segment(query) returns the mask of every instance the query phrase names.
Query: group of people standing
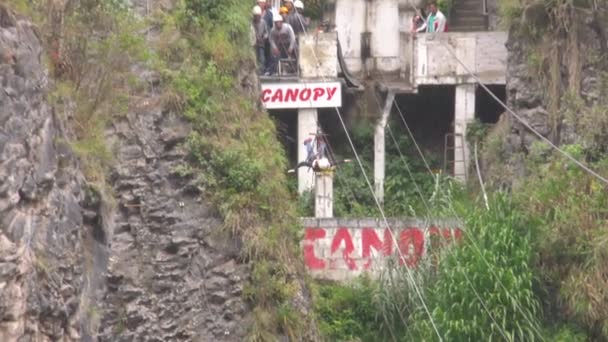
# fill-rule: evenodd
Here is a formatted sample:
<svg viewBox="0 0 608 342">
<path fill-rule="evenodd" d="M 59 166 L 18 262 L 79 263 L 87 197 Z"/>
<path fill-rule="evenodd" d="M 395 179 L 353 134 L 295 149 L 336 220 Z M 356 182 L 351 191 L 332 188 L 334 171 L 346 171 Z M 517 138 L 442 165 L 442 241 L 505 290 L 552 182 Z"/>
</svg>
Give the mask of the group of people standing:
<svg viewBox="0 0 608 342">
<path fill-rule="evenodd" d="M 412 26 L 412 33 L 421 32 L 433 33 L 436 32 L 447 32 L 447 20 L 445 16 L 438 8 L 436 2 L 431 2 L 428 7 L 429 14 L 425 21 L 423 18 L 423 14 L 414 16 Z"/>
<path fill-rule="evenodd" d="M 265 0 L 258 0 L 252 11 L 253 16 L 252 23 L 252 44 L 256 53 L 256 57 L 261 74 L 266 75 L 273 75 L 277 73 L 278 64 L 280 59 L 291 59 L 296 63 L 298 43 L 297 38 L 299 34 L 306 31 L 309 24 L 309 20 L 303 16 L 304 5 L 301 0 L 285 0 L 282 7 L 276 12 Z"/>
</svg>

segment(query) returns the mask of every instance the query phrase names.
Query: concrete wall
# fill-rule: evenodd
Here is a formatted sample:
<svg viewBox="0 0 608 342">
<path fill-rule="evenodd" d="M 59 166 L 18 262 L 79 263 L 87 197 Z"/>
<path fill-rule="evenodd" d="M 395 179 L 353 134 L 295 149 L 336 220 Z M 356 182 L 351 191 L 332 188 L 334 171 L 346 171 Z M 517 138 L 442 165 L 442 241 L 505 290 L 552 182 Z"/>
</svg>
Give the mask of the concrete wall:
<svg viewBox="0 0 608 342">
<path fill-rule="evenodd" d="M 449 33 L 439 34 L 417 34 L 414 44 L 414 59 L 415 81 L 417 85 L 426 84 L 452 84 L 477 83 L 474 78 L 470 77 L 466 70 L 449 51 L 446 45 L 450 46 L 452 51 L 485 83 L 492 84 L 506 84 L 506 64 L 507 52 L 505 44 L 507 39 L 507 32 L 465 32 Z"/>
<path fill-rule="evenodd" d="M 399 16 L 398 3 L 392 0 L 377 0 L 368 2 L 368 21 L 369 31 L 372 32 L 371 39 L 372 69 L 384 72 L 390 72 L 400 70 L 401 67 L 400 62 L 399 52 L 400 43 Z"/>
<path fill-rule="evenodd" d="M 361 56 L 361 34 L 366 31 L 365 27 L 366 5 L 366 0 L 337 0 L 335 4 L 335 22 L 336 28 L 343 52 L 345 62 L 349 70 L 354 73 L 358 73 L 362 71 Z"/>
<path fill-rule="evenodd" d="M 333 17 L 342 47 L 345 60 L 350 72 L 357 74 L 364 70 L 361 58 L 361 37 L 363 32 L 371 32 L 371 57 L 367 62 L 368 71 L 397 72 L 403 68 L 404 32 L 409 33 L 414 6 L 421 6 L 421 0 L 377 0 L 373 1 L 359 0 L 334 0 L 335 10 L 331 15 Z"/>
<path fill-rule="evenodd" d="M 304 35 L 300 35 L 299 40 L 300 47 L 299 52 L 299 60 L 301 75 L 302 78 L 314 79 L 333 78 L 337 77 L 338 71 L 337 42 L 337 35 L 334 31 L 330 33 L 317 33 Z"/>
<path fill-rule="evenodd" d="M 354 219 L 325 219 L 303 218 L 302 223 L 305 229 L 305 235 L 302 243 L 304 260 L 307 268 L 311 275 L 316 278 L 338 281 L 347 281 L 355 278 L 363 273 L 378 274 L 383 268 L 388 260 L 392 258 L 399 261 L 401 265 L 413 268 L 418 266 L 432 246 L 444 245 L 462 237 L 462 232 L 454 221 L 447 221 L 431 226 L 420 220 L 412 219 L 389 219 L 390 230 L 386 228 L 382 220 L 370 218 Z M 401 259 L 398 249 L 403 257 Z"/>
</svg>

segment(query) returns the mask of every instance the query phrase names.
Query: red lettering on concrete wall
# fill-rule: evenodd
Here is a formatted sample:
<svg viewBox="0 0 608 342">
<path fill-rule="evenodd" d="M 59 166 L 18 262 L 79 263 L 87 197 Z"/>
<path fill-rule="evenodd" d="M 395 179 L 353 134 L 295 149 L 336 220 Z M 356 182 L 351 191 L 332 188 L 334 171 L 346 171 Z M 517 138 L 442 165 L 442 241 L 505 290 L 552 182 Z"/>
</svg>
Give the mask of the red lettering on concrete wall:
<svg viewBox="0 0 608 342">
<path fill-rule="evenodd" d="M 381 241 L 376 232 L 375 229 L 369 228 L 364 228 L 362 231 L 362 257 L 369 260 L 364 264 L 364 269 L 369 269 L 372 263 L 371 254 L 371 248 L 373 248 L 377 251 L 381 252 L 383 256 L 387 256 L 391 255 L 393 242 L 391 233 L 389 229 L 384 229 L 384 241 Z"/>
<path fill-rule="evenodd" d="M 306 228 L 303 244 L 304 261 L 309 270 L 331 272 L 335 270 L 343 270 L 352 271 L 355 276 L 359 271 L 371 269 L 373 264 L 381 265 L 383 259 L 391 255 L 399 256 L 400 264 L 409 267 L 416 267 L 425 255 L 425 232 L 430 239 L 429 248 L 433 249 L 443 247 L 462 238 L 462 230 L 446 228 L 431 227 L 426 230 L 415 227 L 410 227 L 400 230 L 368 228 L 357 228 L 351 229 L 344 227 L 329 229 L 318 227 Z M 396 240 L 399 252 L 395 251 L 393 236 Z"/>
<path fill-rule="evenodd" d="M 350 255 L 354 250 L 354 245 L 349 230 L 346 228 L 339 228 L 336 233 L 332 241 L 331 248 L 331 254 L 333 255 L 338 249 L 344 241 L 344 248 L 342 251 L 343 260 L 348 266 L 349 270 L 356 270 L 356 265 L 354 259 Z"/>
<path fill-rule="evenodd" d="M 412 267 L 416 266 L 419 260 L 422 255 L 424 247 L 424 233 L 417 228 L 411 228 L 411 227 L 402 231 L 399 235 L 399 243 L 398 243 L 400 254 L 400 265 L 405 263 L 408 267 Z"/>
<path fill-rule="evenodd" d="M 325 229 L 319 228 L 307 228 L 305 234 L 303 250 L 304 256 L 304 260 L 307 267 L 312 270 L 320 269 L 324 269 L 326 265 L 325 261 L 322 259 L 320 259 L 315 256 L 314 241 L 319 239 L 323 239 L 326 235 Z"/>
</svg>

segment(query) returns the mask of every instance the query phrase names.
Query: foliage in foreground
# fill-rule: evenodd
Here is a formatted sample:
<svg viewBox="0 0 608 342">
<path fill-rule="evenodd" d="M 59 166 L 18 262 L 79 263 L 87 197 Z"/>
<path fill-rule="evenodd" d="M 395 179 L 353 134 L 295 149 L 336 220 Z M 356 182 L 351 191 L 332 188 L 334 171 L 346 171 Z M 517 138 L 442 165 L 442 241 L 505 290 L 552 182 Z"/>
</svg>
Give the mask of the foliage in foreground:
<svg viewBox="0 0 608 342">
<path fill-rule="evenodd" d="M 440 262 L 437 277 L 434 282 L 427 290 L 427 304 L 439 332 L 445 340 L 513 340 L 517 341 L 538 339 L 541 334 L 541 315 L 539 302 L 534 292 L 535 282 L 531 266 L 533 251 L 531 241 L 533 229 L 526 220 L 502 194 L 490 201 L 490 210 L 476 209 L 467 211 L 463 216 L 466 231 L 460 245 L 444 255 Z M 412 336 L 422 335 L 425 340 L 434 340 L 436 337 L 427 315 L 418 309 L 411 328 Z"/>
<path fill-rule="evenodd" d="M 539 234 L 537 241 L 538 261 L 536 267 L 536 271 L 542 283 L 542 293 L 546 304 L 547 318 L 559 324 L 566 322 L 576 323 L 596 340 L 608 339 L 608 294 L 605 290 L 608 286 L 608 196 L 606 185 L 577 166 L 561 157 L 550 152 L 539 143 L 533 149 L 530 159 L 529 175 L 521 188 L 515 192 L 521 211 L 538 222 Z M 585 160 L 585 151 L 580 145 L 564 146 L 566 151 L 579 160 Z M 593 168 L 605 175 L 608 171 L 608 158 L 592 164 Z M 592 156 L 597 153 L 592 149 Z"/>
<path fill-rule="evenodd" d="M 370 341 L 380 340 L 383 335 L 383 321 L 377 314 L 377 308 L 373 298 L 376 291 L 377 284 L 369 278 L 363 277 L 350 284 L 344 285 L 327 283 L 318 284 L 315 288 L 315 310 L 319 324 L 319 329 L 328 340 L 335 341 L 355 340 Z"/>
<path fill-rule="evenodd" d="M 355 336 L 364 341 L 374 341 L 381 337 L 386 340 L 416 340 L 433 341 L 438 339 L 430 320 L 417 295 L 411 279 L 415 280 L 438 331 L 444 340 L 463 341 L 510 340 L 515 341 L 538 339 L 545 336 L 542 324 L 542 314 L 538 297 L 535 292 L 536 282 L 532 270 L 533 253 L 532 234 L 534 230 L 503 194 L 491 200 L 491 209 L 487 211 L 481 208 L 467 209 L 465 226 L 467 231 L 461 240 L 450 248 L 436 251 L 440 256 L 438 264 L 421 263 L 418 269 L 412 270 L 409 276 L 404 268 L 390 268 L 376 281 L 361 281 L 349 286 L 321 287 L 321 299 L 327 303 L 316 305 L 317 313 L 323 322 L 322 330 L 334 340 L 347 340 Z"/>
</svg>

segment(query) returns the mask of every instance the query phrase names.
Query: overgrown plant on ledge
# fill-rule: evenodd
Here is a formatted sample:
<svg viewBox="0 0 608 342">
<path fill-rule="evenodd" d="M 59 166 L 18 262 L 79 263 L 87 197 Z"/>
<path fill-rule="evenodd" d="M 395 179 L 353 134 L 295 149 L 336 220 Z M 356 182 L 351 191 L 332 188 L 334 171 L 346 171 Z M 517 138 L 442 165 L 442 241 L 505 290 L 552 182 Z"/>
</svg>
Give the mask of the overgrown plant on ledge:
<svg viewBox="0 0 608 342">
<path fill-rule="evenodd" d="M 137 88 L 135 78 L 131 71 L 131 66 L 136 63 L 147 63 L 150 59 L 150 53 L 140 32 L 144 21 L 138 20 L 127 8 L 123 0 L 100 0 L 50 1 L 34 0 L 32 1 L 18 1 L 11 3 L 15 10 L 34 19 L 40 28 L 40 36 L 46 52 L 44 59 L 52 76 L 51 91 L 48 96 L 48 100 L 54 107 L 56 113 L 62 121 L 67 123 L 67 139 L 81 161 L 87 180 L 101 189 L 107 189 L 105 181 L 107 172 L 113 161 L 112 146 L 105 140 L 105 127 L 115 116 L 127 114 L 130 97 Z"/>
</svg>

